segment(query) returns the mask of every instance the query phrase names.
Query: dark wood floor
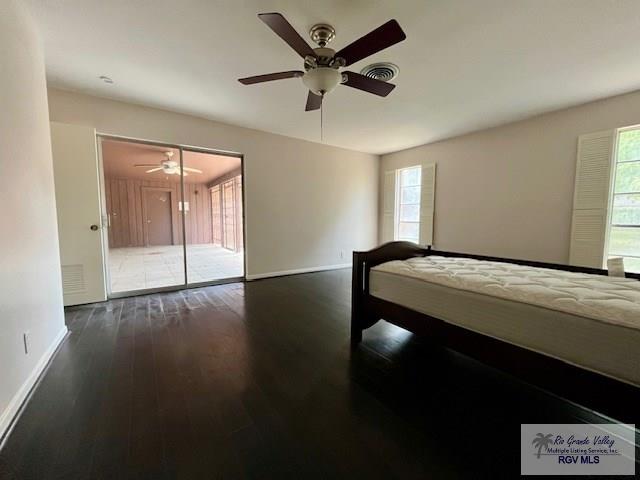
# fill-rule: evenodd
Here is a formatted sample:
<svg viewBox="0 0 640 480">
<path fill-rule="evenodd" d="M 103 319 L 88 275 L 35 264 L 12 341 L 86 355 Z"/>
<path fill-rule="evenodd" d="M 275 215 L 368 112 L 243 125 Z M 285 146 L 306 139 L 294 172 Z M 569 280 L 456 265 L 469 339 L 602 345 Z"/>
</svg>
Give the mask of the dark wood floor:
<svg viewBox="0 0 640 480">
<path fill-rule="evenodd" d="M 521 423 L 570 423 L 599 420 L 584 411 L 453 352 L 431 346 L 425 340 L 382 321 L 366 332 L 363 344 L 352 354 L 349 348 L 350 271 L 342 270 L 117 300 L 67 310 L 69 334 L 0 454 L 0 479 L 210 479 L 459 478 L 512 478 L 519 475 L 519 435 Z"/>
</svg>

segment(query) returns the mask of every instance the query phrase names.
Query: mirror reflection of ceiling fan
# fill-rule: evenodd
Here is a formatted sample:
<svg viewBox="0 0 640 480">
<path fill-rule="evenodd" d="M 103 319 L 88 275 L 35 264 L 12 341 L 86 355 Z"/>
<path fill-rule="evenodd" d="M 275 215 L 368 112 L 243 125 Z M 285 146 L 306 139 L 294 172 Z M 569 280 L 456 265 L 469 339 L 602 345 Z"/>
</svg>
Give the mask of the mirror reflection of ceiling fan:
<svg viewBox="0 0 640 480">
<path fill-rule="evenodd" d="M 197 174 L 203 173 L 201 170 L 187 167 L 180 168 L 179 162 L 172 160 L 174 153 L 175 152 L 169 151 L 163 153 L 167 159 L 158 164 L 134 164 L 134 167 L 144 167 L 142 168 L 154 167 L 144 172 L 147 173 L 162 172 L 163 174 L 172 175 L 180 175 L 182 169 L 184 176 L 188 176 L 189 172 Z"/>
</svg>

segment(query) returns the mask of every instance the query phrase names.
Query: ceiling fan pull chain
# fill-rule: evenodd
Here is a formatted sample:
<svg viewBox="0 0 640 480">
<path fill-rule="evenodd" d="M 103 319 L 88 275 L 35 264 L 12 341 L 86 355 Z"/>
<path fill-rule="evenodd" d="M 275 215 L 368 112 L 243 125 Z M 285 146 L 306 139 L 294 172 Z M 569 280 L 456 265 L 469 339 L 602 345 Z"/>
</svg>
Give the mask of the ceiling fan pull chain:
<svg viewBox="0 0 640 480">
<path fill-rule="evenodd" d="M 320 108 L 320 127 L 321 139 L 321 143 L 323 143 L 323 102 L 322 100 Z M 323 97 L 322 99 L 323 100 Z"/>
</svg>

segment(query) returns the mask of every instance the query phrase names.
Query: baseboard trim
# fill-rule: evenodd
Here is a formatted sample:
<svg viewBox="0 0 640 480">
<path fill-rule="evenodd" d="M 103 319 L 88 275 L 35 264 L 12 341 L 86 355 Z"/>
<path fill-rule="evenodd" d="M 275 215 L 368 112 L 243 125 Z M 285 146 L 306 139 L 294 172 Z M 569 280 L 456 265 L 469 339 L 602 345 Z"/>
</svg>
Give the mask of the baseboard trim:
<svg viewBox="0 0 640 480">
<path fill-rule="evenodd" d="M 0 450 L 2 449 L 14 426 L 35 389 L 63 341 L 69 333 L 65 325 L 58 334 L 50 346 L 44 353 L 28 377 L 22 385 L 0 417 Z"/>
<path fill-rule="evenodd" d="M 291 275 L 331 270 L 346 268 L 352 268 L 352 263 L 346 263 L 342 264 L 331 265 L 312 267 L 282 271 L 264 273 L 256 274 L 250 274 L 246 275 L 246 279 L 249 281 L 262 279 L 267 278 Z"/>
</svg>

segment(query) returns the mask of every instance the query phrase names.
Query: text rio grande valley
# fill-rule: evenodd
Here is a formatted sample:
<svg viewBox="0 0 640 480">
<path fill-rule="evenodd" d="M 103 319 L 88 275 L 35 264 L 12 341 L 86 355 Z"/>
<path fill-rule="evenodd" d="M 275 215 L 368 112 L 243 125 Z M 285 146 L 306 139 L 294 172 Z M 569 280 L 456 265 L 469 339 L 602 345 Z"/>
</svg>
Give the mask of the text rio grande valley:
<svg viewBox="0 0 640 480">
<path fill-rule="evenodd" d="M 589 437 L 577 438 L 573 435 L 566 439 L 558 434 L 551 445 L 547 449 L 547 454 L 558 455 L 558 463 L 563 464 L 596 464 L 600 463 L 599 455 L 621 455 L 614 447 L 615 441 L 608 435 L 595 435 L 592 441 Z"/>
</svg>

